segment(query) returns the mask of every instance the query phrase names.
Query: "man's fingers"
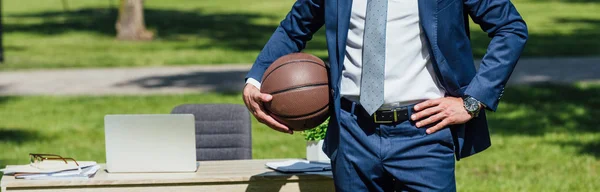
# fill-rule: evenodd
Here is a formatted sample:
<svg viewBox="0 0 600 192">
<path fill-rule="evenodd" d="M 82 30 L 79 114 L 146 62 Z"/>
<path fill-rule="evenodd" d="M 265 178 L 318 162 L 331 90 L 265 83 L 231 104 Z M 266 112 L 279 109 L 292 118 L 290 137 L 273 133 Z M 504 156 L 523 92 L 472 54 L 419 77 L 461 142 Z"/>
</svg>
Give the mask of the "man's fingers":
<svg viewBox="0 0 600 192">
<path fill-rule="evenodd" d="M 265 124 L 274 129 L 285 133 L 293 134 L 293 131 L 286 126 L 282 124 L 277 121 L 265 111 L 262 105 L 259 105 L 259 110 L 262 114 L 263 112 L 263 119 L 265 122 Z"/>
<path fill-rule="evenodd" d="M 268 115 L 264 117 L 265 123 L 265 124 L 272 128 L 272 129 L 285 133 L 293 134 L 293 131 L 286 126 L 280 123 L 270 116 Z"/>
<path fill-rule="evenodd" d="M 431 134 L 434 133 L 439 130 L 447 126 L 448 125 L 448 121 L 445 119 L 434 126 L 430 128 L 429 127 L 426 131 L 427 134 Z"/>
<path fill-rule="evenodd" d="M 411 119 L 414 121 L 416 121 L 433 115 L 438 113 L 442 111 L 442 108 L 438 107 L 431 107 L 411 115 Z"/>
<path fill-rule="evenodd" d="M 252 98 L 248 96 L 244 96 L 243 99 L 244 102 L 247 108 L 253 112 L 251 108 L 250 100 L 252 99 Z"/>
<path fill-rule="evenodd" d="M 258 92 L 252 95 L 253 100 L 257 101 L 258 102 L 270 102 L 272 99 L 272 95 Z"/>
<path fill-rule="evenodd" d="M 250 93 L 249 94 L 247 98 L 245 100 L 246 104 L 253 114 L 261 108 L 261 107 L 258 106 L 262 106 L 262 95 L 264 95 L 257 91 L 256 92 Z"/>
<path fill-rule="evenodd" d="M 428 100 L 420 103 L 414 106 L 414 110 L 416 111 L 420 111 L 427 108 L 438 105 L 441 101 L 441 99 L 431 99 L 433 100 Z"/>
<path fill-rule="evenodd" d="M 264 110 L 263 105 L 264 102 L 270 102 L 272 99 L 272 95 L 260 93 L 258 89 L 250 85 L 246 85 L 244 89 L 244 102 L 250 111 L 258 121 L 266 125 L 275 130 L 286 133 L 293 134 L 293 131 L 286 126 L 282 124 L 277 121 Z"/>
<path fill-rule="evenodd" d="M 253 114 L 257 119 L 260 122 L 270 127 L 275 130 L 286 133 L 293 134 L 293 131 L 286 126 L 280 123 L 273 118 L 265 112 L 261 104 L 257 103 L 253 103 L 252 106 L 253 110 Z"/>
<path fill-rule="evenodd" d="M 265 102 L 270 102 L 272 99 L 272 95 L 268 94 L 261 93 L 260 96 L 259 94 L 260 101 Z"/>
<path fill-rule="evenodd" d="M 433 115 L 423 120 L 419 121 L 416 123 L 416 127 L 420 128 L 431 124 L 437 122 L 444 120 L 444 115 L 440 113 Z"/>
<path fill-rule="evenodd" d="M 262 113 L 260 116 L 263 121 L 262 123 L 266 125 L 275 130 L 285 133 L 293 134 L 293 131 L 286 126 L 282 124 L 277 121 L 272 117 L 266 114 L 261 112 Z"/>
</svg>

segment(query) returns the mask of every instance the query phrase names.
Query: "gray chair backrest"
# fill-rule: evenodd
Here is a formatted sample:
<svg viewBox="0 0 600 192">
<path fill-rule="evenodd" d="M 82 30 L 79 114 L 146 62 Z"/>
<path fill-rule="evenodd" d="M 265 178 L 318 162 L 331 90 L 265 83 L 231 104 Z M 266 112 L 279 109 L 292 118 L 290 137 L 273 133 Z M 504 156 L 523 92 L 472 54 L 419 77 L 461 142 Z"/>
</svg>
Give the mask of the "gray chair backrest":
<svg viewBox="0 0 600 192">
<path fill-rule="evenodd" d="M 198 161 L 209 160 L 225 160 L 248 159 L 252 159 L 251 126 L 250 114 L 245 106 L 234 104 L 186 104 L 175 107 L 172 111 L 171 114 L 192 114 L 195 116 L 196 136 L 196 152 Z"/>
</svg>

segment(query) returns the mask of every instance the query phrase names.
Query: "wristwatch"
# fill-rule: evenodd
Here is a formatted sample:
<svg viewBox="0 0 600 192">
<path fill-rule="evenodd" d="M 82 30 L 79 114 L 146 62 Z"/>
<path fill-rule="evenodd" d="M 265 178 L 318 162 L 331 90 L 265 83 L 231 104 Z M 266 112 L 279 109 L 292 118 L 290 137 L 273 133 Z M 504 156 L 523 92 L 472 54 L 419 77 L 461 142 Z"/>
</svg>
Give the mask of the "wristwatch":
<svg viewBox="0 0 600 192">
<path fill-rule="evenodd" d="M 476 99 L 468 95 L 463 97 L 463 103 L 465 108 L 469 114 L 473 117 L 477 117 L 481 108 L 480 106 L 481 103 Z"/>
</svg>

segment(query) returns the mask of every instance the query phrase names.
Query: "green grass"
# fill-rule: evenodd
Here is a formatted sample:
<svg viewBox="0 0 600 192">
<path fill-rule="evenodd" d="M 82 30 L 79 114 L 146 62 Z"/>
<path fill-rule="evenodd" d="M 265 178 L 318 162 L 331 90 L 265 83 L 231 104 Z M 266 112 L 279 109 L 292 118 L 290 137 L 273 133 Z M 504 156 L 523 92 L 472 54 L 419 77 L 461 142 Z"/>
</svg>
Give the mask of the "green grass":
<svg viewBox="0 0 600 192">
<path fill-rule="evenodd" d="M 0 70 L 43 68 L 143 66 L 240 63 L 252 63 L 279 22 L 289 10 L 293 1 L 271 0 L 255 1 L 251 3 L 239 0 L 199 1 L 193 0 L 175 0 L 169 1 L 147 0 L 145 8 L 146 22 L 148 28 L 156 33 L 156 40 L 149 42 L 122 42 L 114 39 L 117 1 L 69 1 L 69 11 L 64 11 L 60 1 L 18 0 L 3 1 L 3 26 L 6 62 L 0 66 Z M 591 0 L 514 0 L 515 5 L 528 23 L 530 32 L 530 40 L 523 56 L 527 57 L 542 56 L 587 56 L 600 54 L 600 39 L 595 37 L 600 36 L 600 2 Z M 475 57 L 481 57 L 484 53 L 489 40 L 476 25 L 472 25 L 474 50 Z M 324 29 L 309 44 L 307 51 L 323 58 L 327 57 Z"/>
<path fill-rule="evenodd" d="M 524 57 L 536 57 L 587 56 L 600 55 L 600 39 L 596 38 L 600 33 L 600 16 L 597 12 L 600 8 L 600 1 L 594 0 L 512 0 L 518 10 L 521 14 L 528 25 L 529 35 L 529 39 L 523 54 Z M 485 53 L 489 39 L 486 34 L 482 32 L 477 25 L 471 24 L 474 55 L 478 57 Z"/>
<path fill-rule="evenodd" d="M 126 114 L 169 113 L 175 106 L 186 103 L 235 103 L 242 104 L 240 95 L 218 94 L 206 94 L 202 95 L 145 96 L 71 97 L 0 97 L 0 115 L 3 119 L 0 123 L 0 150 L 9 149 L 11 151 L 1 155 L 0 164 L 9 163 L 15 163 L 19 160 L 25 160 L 28 152 L 45 152 L 62 154 L 80 159 L 92 159 L 100 161 L 104 161 L 103 117 L 107 114 Z M 278 134 L 253 119 L 253 158 L 300 157 L 304 156 L 297 149 L 303 148 L 303 137 L 299 134 L 289 135 Z"/>
<path fill-rule="evenodd" d="M 489 114 L 493 146 L 483 153 L 464 159 L 457 163 L 457 180 L 459 191 L 593 191 L 600 187 L 600 127 L 600 84 L 580 84 L 578 85 L 545 85 L 508 87 L 498 112 Z M 174 106 L 184 103 L 241 103 L 241 96 L 237 94 L 197 94 L 191 95 L 152 96 L 50 97 L 37 96 L 17 97 L 0 97 L 0 167 L 9 164 L 28 163 L 28 152 L 56 153 L 84 160 L 104 161 L 103 115 L 107 114 L 122 113 L 168 113 Z M 301 134 L 288 135 L 275 132 L 253 120 L 253 158 L 304 158 L 304 141 Z"/>
<path fill-rule="evenodd" d="M 492 147 L 481 154 L 460 161 L 457 165 L 457 177 L 460 191 L 482 191 L 487 188 L 491 191 L 595 191 L 600 185 L 598 181 L 600 177 L 600 110 L 600 84 L 582 84 L 574 86 L 568 86 L 546 85 L 511 87 L 507 89 L 497 113 L 489 114 L 489 122 L 492 134 Z"/>
</svg>

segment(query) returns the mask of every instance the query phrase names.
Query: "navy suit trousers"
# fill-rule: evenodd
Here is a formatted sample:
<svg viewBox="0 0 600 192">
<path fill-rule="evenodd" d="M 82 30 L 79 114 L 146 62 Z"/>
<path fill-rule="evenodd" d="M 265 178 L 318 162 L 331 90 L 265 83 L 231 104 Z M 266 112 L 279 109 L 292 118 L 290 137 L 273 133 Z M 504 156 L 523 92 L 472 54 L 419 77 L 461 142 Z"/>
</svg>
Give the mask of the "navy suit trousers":
<svg viewBox="0 0 600 192">
<path fill-rule="evenodd" d="M 340 130 L 340 141 L 337 153 L 332 159 L 332 166 L 336 191 L 445 191 L 456 191 L 454 169 L 455 171 L 454 145 L 450 130 L 446 128 L 427 136 L 424 128 L 416 128 L 413 121 L 408 121 L 391 124 L 375 124 L 371 118 L 354 115 L 354 112 L 341 110 L 339 121 L 341 125 Z M 412 112 L 412 106 L 410 106 L 409 117 Z"/>
</svg>

